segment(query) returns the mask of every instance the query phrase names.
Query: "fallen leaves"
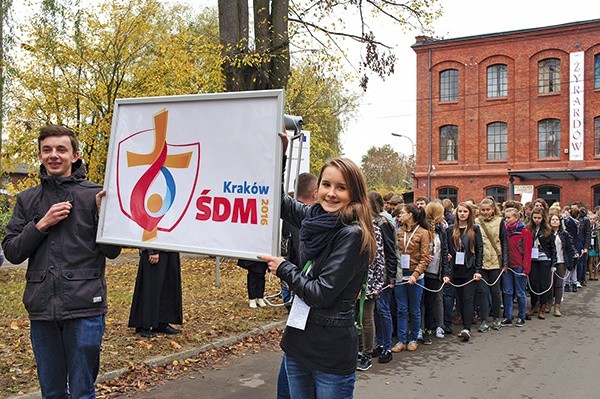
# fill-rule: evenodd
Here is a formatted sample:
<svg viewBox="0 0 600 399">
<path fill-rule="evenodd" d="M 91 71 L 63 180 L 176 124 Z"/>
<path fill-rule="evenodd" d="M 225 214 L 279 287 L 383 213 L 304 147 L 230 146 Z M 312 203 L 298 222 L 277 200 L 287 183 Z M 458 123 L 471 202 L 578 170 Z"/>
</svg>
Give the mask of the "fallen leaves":
<svg viewBox="0 0 600 399">
<path fill-rule="evenodd" d="M 190 349 L 253 329 L 272 321 L 281 320 L 285 314 L 283 308 L 269 308 L 250 309 L 247 304 L 246 285 L 246 271 L 236 266 L 232 258 L 221 262 L 219 287 L 215 286 L 215 260 L 208 258 L 182 254 L 182 282 L 184 318 L 183 333 L 174 338 L 161 334 L 152 339 L 143 339 L 127 326 L 138 261 L 137 251 L 126 251 L 120 257 L 107 263 L 106 274 L 108 290 L 109 311 L 106 318 L 106 331 L 104 335 L 100 374 L 127 367 L 134 375 L 114 384 L 105 383 L 98 387 L 101 394 L 97 398 L 110 398 L 118 396 L 121 391 L 132 392 L 152 386 L 161 381 L 160 372 L 171 374 L 199 371 L 204 367 L 212 367 L 217 359 L 247 350 L 256 350 L 262 345 L 255 340 L 270 340 L 266 337 L 254 338 L 227 348 L 210 350 L 206 354 L 163 368 L 153 368 L 139 365 L 146 359 Z M 38 389 L 36 370 L 29 337 L 29 321 L 21 301 L 25 280 L 25 268 L 10 269 L 2 268 L 0 272 L 0 317 L 0 357 L 0 398 Z M 279 291 L 278 279 L 267 280 L 267 294 Z M 279 339 L 277 334 L 273 339 L 273 344 L 278 345 Z"/>
</svg>

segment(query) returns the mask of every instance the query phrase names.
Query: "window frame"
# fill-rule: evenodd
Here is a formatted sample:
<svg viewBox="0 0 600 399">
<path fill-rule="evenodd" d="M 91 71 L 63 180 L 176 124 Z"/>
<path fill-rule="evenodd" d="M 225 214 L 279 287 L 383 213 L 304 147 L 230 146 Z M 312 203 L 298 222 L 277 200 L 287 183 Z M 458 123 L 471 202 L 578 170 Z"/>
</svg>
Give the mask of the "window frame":
<svg viewBox="0 0 600 399">
<path fill-rule="evenodd" d="M 498 121 L 489 123 L 486 128 L 487 149 L 486 147 L 487 160 L 492 161 L 508 160 L 508 127 L 506 122 Z M 497 132 L 498 128 L 501 131 Z"/>
<path fill-rule="evenodd" d="M 486 187 L 485 194 L 486 196 L 490 196 L 494 198 L 497 203 L 500 204 L 504 203 L 508 198 L 508 190 L 506 187 L 502 186 L 492 186 L 487 188 Z"/>
<path fill-rule="evenodd" d="M 446 198 L 450 199 L 453 203 L 455 207 L 458 205 L 458 188 L 454 187 L 443 187 L 438 189 L 438 197 L 441 201 L 442 200 Z M 450 192 L 453 191 L 453 193 Z"/>
<path fill-rule="evenodd" d="M 440 72 L 439 77 L 439 94 L 440 102 L 453 102 L 458 101 L 458 82 L 459 78 L 458 73 L 458 69 L 450 68 L 444 70 Z"/>
<path fill-rule="evenodd" d="M 454 162 L 458 161 L 458 125 L 444 125 L 440 127 L 439 134 L 439 156 L 440 162 Z M 451 154 L 453 159 L 448 159 L 450 154 L 448 148 L 450 143 L 447 141 L 452 138 L 454 142 L 454 147 Z"/>
<path fill-rule="evenodd" d="M 538 61 L 538 94 L 545 94 L 560 93 L 561 79 L 561 60 L 557 58 L 549 58 Z"/>
<path fill-rule="evenodd" d="M 561 123 L 560 119 L 549 118 L 538 121 L 538 159 L 553 160 L 560 160 L 561 140 Z M 548 144 L 550 141 L 546 135 L 550 136 L 558 129 L 558 133 L 554 135 L 554 141 L 553 143 L 555 155 L 553 156 L 548 156 L 549 151 Z M 555 127 L 548 126 L 553 123 Z M 542 130 L 543 126 L 545 130 Z"/>
<path fill-rule="evenodd" d="M 508 66 L 505 64 L 499 63 L 488 66 L 486 71 L 487 81 L 487 98 L 503 98 L 508 96 Z"/>
</svg>

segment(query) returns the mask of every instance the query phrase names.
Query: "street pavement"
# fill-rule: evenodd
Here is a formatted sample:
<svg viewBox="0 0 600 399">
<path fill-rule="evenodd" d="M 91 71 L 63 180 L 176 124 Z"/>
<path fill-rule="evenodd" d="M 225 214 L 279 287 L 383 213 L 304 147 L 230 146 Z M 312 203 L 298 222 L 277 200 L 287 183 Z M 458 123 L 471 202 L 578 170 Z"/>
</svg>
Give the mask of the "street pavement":
<svg viewBox="0 0 600 399">
<path fill-rule="evenodd" d="M 535 319 L 526 322 L 525 328 L 503 327 L 500 331 L 476 332 L 476 325 L 470 342 L 462 343 L 456 335 L 448 335 L 443 339 L 435 339 L 432 345 L 419 347 L 417 351 L 396 353 L 391 363 L 381 365 L 375 361 L 372 368 L 365 372 L 357 372 L 355 398 L 571 398 L 600 398 L 597 379 L 600 372 L 600 344 L 594 341 L 600 340 L 600 282 L 590 280 L 587 287 L 580 289 L 578 293 L 566 293 L 562 308 L 563 317 L 547 316 L 546 320 Z M 211 369 L 190 373 L 153 390 L 135 395 L 135 399 L 209 398 L 214 399 L 275 398 L 277 376 L 282 353 L 274 350 L 264 350 L 257 353 L 249 353 L 239 357 L 232 357 Z"/>
</svg>

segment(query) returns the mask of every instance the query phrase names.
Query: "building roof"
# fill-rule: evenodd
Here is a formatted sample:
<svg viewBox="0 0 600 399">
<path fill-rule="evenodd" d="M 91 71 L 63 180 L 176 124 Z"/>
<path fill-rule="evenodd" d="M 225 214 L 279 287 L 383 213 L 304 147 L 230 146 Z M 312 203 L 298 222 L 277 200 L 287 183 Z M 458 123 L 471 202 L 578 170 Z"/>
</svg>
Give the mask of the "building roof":
<svg viewBox="0 0 600 399">
<path fill-rule="evenodd" d="M 421 47 L 425 47 L 439 44 L 441 45 L 449 43 L 473 40 L 493 38 L 501 38 L 507 36 L 530 34 L 547 30 L 556 30 L 574 27 L 581 27 L 581 25 L 587 25 L 600 24 L 600 19 L 571 22 L 563 24 L 540 27 L 492 33 L 468 36 L 464 37 L 445 39 L 441 39 L 425 36 L 416 36 L 416 43 L 411 46 L 414 49 Z"/>
</svg>

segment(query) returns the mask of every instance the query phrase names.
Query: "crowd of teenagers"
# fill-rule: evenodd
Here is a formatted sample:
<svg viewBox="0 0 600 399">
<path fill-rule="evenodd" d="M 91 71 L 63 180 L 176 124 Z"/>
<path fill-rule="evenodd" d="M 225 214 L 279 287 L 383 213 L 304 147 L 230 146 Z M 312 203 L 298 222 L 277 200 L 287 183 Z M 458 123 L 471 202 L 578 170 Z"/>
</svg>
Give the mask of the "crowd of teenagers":
<svg viewBox="0 0 600 399">
<path fill-rule="evenodd" d="M 395 251 L 389 249 L 369 265 L 367 294 L 375 302 L 374 317 L 363 315 L 361 346 L 357 361 L 357 370 L 366 371 L 371 367 L 373 357 L 381 363 L 389 363 L 394 353 L 417 350 L 420 344 L 428 345 L 451 334 L 456 334 L 461 341 L 470 341 L 474 323 L 479 334 L 511 326 L 522 327 L 533 317 L 545 320 L 547 313 L 560 318 L 563 292 L 576 292 L 590 280 L 598 280 L 599 250 L 598 240 L 600 206 L 589 212 L 581 202 L 574 202 L 561 208 L 559 203 L 548 204 L 541 197 L 524 205 L 514 200 L 499 204 L 490 196 L 478 202 L 471 200 L 462 202 L 454 209 L 451 201 L 431 200 L 420 196 L 413 204 L 397 203 L 400 196 L 389 194 L 384 197 L 372 191 L 369 195 L 375 226 L 381 226 L 382 216 L 392 228 L 381 229 L 384 242 L 395 242 Z M 397 342 L 392 346 L 394 330 Z M 372 307 L 364 307 L 364 312 L 370 312 Z M 516 315 L 512 314 L 516 302 Z M 527 307 L 527 295 L 531 301 Z"/>
<path fill-rule="evenodd" d="M 346 158 L 336 158 L 325 163 L 313 187 L 315 202 L 311 205 L 284 194 L 281 199 L 281 218 L 298 233 L 293 258 L 263 255 L 258 257 L 282 280 L 287 295 L 292 295 L 290 314 L 281 344 L 284 353 L 278 383 L 277 398 L 353 398 L 356 370 L 365 371 L 371 367 L 373 357 L 383 364 L 391 361 L 394 353 L 417 350 L 420 344 L 431 344 L 433 339 L 455 334 L 464 342 L 472 338 L 472 324 L 482 333 L 510 326 L 523 327 L 530 317 L 545 318 L 547 313 L 560 317 L 563 291 L 576 291 L 598 276 L 597 214 L 589 213 L 580 202 L 561 209 L 556 203 L 549 207 L 542 198 L 524 206 L 514 200 L 499 204 L 490 196 L 477 203 L 466 200 L 453 209 L 452 202 L 418 198 L 415 203 L 403 204 L 401 196 L 386 195 L 385 200 L 378 192 L 367 192 L 364 176 L 356 164 Z M 527 309 L 527 291 L 531 297 L 531 306 Z M 513 305 L 516 301 L 518 311 L 513 318 Z"/>
</svg>

